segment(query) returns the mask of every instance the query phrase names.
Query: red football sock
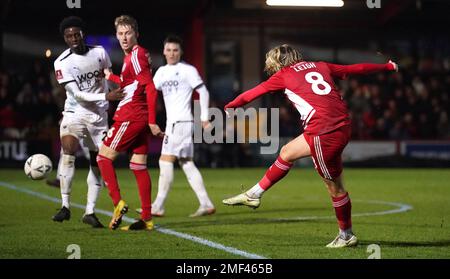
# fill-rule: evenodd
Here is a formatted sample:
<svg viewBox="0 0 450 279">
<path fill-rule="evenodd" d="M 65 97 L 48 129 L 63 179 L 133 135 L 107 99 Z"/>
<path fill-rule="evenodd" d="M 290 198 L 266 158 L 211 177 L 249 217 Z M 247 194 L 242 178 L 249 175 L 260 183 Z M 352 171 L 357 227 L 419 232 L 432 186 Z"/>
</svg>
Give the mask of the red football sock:
<svg viewBox="0 0 450 279">
<path fill-rule="evenodd" d="M 351 202 L 348 192 L 344 195 L 339 197 L 332 197 L 333 204 L 340 229 L 342 230 L 346 230 L 352 227 L 351 214 Z"/>
<path fill-rule="evenodd" d="M 151 180 L 147 168 L 147 164 L 139 164 L 130 162 L 130 168 L 133 172 L 135 176 L 137 183 L 139 191 L 139 195 L 141 203 L 142 212 L 141 215 L 141 219 L 145 221 L 152 219 L 151 212 Z"/>
<path fill-rule="evenodd" d="M 96 159 L 97 161 L 98 166 L 103 179 L 109 191 L 109 194 L 112 199 L 114 206 L 118 204 L 121 199 L 120 190 L 118 183 L 117 178 L 113 164 L 112 160 L 101 155 L 98 155 Z"/>
<path fill-rule="evenodd" d="M 274 184 L 283 178 L 289 171 L 293 164 L 285 161 L 279 156 L 275 162 L 272 165 L 266 172 L 263 178 L 258 183 L 262 189 L 267 190 Z"/>
</svg>

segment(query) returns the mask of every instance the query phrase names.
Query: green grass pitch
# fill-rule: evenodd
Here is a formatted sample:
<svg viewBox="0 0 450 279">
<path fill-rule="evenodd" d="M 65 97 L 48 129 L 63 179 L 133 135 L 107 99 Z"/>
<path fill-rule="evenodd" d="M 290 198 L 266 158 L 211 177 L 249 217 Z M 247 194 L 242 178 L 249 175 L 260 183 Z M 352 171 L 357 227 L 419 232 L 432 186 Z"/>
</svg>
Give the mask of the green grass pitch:
<svg viewBox="0 0 450 279">
<path fill-rule="evenodd" d="M 361 242 L 357 248 L 332 250 L 324 247 L 336 236 L 337 226 L 330 199 L 320 178 L 313 169 L 295 168 L 280 182 L 263 196 L 261 207 L 255 210 L 244 207 L 229 207 L 221 204 L 221 199 L 240 193 L 242 184 L 246 190 L 260 179 L 266 169 L 201 169 L 210 196 L 218 209 L 216 214 L 195 219 L 186 217 L 197 209 L 198 203 L 182 172 L 176 169 L 174 184 L 166 204 L 166 217 L 154 219 L 161 228 L 184 234 L 222 246 L 216 248 L 156 230 L 151 232 L 134 232 L 112 231 L 108 229 L 92 229 L 80 221 L 84 210 L 72 207 L 72 218 L 69 222 L 55 223 L 50 219 L 60 204 L 18 190 L 29 190 L 59 199 L 59 190 L 48 186 L 42 181 L 30 181 L 21 170 L 0 170 L 0 195 L 1 199 L 0 230 L 0 258 L 66 258 L 71 254 L 66 251 L 68 244 L 80 245 L 81 258 L 220 259 L 245 258 L 245 254 L 234 254 L 230 248 L 234 248 L 249 254 L 271 259 L 338 258 L 364 259 L 371 256 L 367 249 L 370 244 L 380 245 L 381 258 L 450 258 L 450 169 L 346 169 L 344 173 L 346 185 L 353 202 L 353 214 L 358 215 L 353 218 L 353 228 Z M 140 206 L 133 174 L 128 169 L 120 169 L 118 174 L 123 196 L 130 206 L 128 217 L 137 218 L 134 209 Z M 72 190 L 72 203 L 86 204 L 86 169 L 77 169 Z M 112 205 L 106 188 L 103 188 L 96 208 L 112 211 Z M 153 188 L 152 196 L 156 195 L 159 170 L 151 169 Z M 107 226 L 109 216 L 98 214 L 101 221 Z"/>
</svg>

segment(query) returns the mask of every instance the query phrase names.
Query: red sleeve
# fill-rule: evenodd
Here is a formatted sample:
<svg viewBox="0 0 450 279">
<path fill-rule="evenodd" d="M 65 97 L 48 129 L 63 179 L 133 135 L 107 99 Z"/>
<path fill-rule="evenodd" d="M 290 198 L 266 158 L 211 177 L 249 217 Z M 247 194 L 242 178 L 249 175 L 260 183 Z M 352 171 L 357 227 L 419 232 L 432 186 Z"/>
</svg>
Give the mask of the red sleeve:
<svg viewBox="0 0 450 279">
<path fill-rule="evenodd" d="M 156 110 L 157 92 L 152 79 L 150 77 L 150 80 L 146 85 L 145 89 L 148 108 L 148 123 L 151 124 L 156 124 Z"/>
<path fill-rule="evenodd" d="M 153 81 L 152 76 L 150 65 L 150 56 L 147 50 L 143 48 L 139 47 L 136 52 L 133 52 L 131 60 L 134 70 L 136 74 L 136 78 L 140 84 L 146 85 L 145 86 L 146 99 L 148 108 L 148 124 L 156 124 L 156 110 L 157 92 Z"/>
<path fill-rule="evenodd" d="M 386 71 L 390 71 L 394 70 L 393 65 L 389 63 L 383 64 L 379 64 L 365 63 L 349 65 L 340 65 L 336 64 L 326 63 L 331 72 L 332 76 L 336 77 L 340 79 L 345 79 L 348 75 L 357 74 L 370 74 L 375 72 Z"/>
<path fill-rule="evenodd" d="M 275 74 L 271 76 L 268 80 L 253 88 L 241 94 L 235 99 L 226 105 L 225 109 L 229 108 L 233 108 L 240 107 L 252 101 L 262 95 L 268 92 L 282 89 L 286 88 L 281 70 Z"/>
<path fill-rule="evenodd" d="M 262 95 L 268 92 L 268 90 L 260 84 L 260 85 L 257 86 L 249 90 L 248 90 L 241 94 L 236 98 L 225 106 L 223 109 L 240 107 L 248 103 Z"/>
<path fill-rule="evenodd" d="M 286 87 L 284 80 L 284 70 L 280 70 L 269 78 L 268 80 L 260 84 L 268 91 L 274 91 L 279 90 L 287 88 Z"/>
<path fill-rule="evenodd" d="M 113 82 L 119 85 L 121 84 L 121 80 L 119 76 L 116 75 L 111 73 L 109 76 L 108 80 Z"/>
<path fill-rule="evenodd" d="M 135 74 L 136 74 L 136 78 L 140 83 L 145 84 L 150 83 L 148 82 L 152 81 L 150 65 L 149 60 L 150 62 L 150 56 L 148 52 L 143 48 L 138 48 L 137 51 L 133 51 L 132 57 L 131 60 Z"/>
</svg>

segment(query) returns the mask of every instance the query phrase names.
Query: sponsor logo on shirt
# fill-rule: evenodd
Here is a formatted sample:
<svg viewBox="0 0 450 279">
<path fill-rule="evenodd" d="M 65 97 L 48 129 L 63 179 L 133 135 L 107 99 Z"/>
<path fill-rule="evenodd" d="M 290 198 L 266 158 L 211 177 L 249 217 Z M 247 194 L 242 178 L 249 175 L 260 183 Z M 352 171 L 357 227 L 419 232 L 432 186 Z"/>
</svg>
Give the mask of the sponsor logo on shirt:
<svg viewBox="0 0 450 279">
<path fill-rule="evenodd" d="M 82 90 L 85 89 L 89 88 L 95 85 L 95 83 L 99 81 L 103 78 L 103 74 L 101 70 L 96 70 L 93 72 L 89 72 L 77 75 L 77 80 L 79 85 Z"/>
<path fill-rule="evenodd" d="M 179 82 L 176 80 L 170 80 L 163 82 L 161 86 L 164 92 L 165 91 L 169 91 L 169 92 L 173 90 L 177 91 L 178 89 Z"/>
</svg>

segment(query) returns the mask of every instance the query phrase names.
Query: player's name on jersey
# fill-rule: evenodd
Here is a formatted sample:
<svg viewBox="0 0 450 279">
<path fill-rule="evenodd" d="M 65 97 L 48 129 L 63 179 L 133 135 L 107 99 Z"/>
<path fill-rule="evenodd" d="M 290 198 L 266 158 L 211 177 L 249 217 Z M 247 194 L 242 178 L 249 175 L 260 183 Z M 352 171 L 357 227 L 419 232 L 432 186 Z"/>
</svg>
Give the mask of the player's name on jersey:
<svg viewBox="0 0 450 279">
<path fill-rule="evenodd" d="M 316 68 L 316 65 L 314 63 L 310 62 L 308 63 L 301 63 L 294 65 L 293 69 L 297 72 L 313 68 Z"/>
</svg>

